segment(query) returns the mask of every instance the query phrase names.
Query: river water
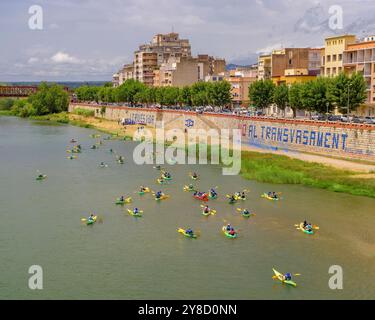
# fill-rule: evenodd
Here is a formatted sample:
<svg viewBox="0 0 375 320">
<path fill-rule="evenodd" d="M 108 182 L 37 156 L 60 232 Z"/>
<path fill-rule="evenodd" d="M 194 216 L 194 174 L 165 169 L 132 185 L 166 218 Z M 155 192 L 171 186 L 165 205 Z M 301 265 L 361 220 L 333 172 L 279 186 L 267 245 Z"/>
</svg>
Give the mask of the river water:
<svg viewBox="0 0 375 320">
<path fill-rule="evenodd" d="M 168 166 L 174 178 L 169 185 L 161 187 L 154 182 L 160 173 L 150 165 L 137 166 L 132 161 L 133 142 L 107 141 L 97 150 L 89 149 L 95 140 L 88 136 L 95 131 L 66 125 L 54 125 L 14 118 L 0 116 L 0 299 L 293 299 L 375 299 L 375 234 L 375 200 L 297 186 L 263 184 L 243 179 L 239 176 L 222 176 L 219 166 Z M 218 212 L 216 216 L 204 217 L 201 213 L 200 202 L 192 198 L 191 194 L 182 190 L 183 185 L 190 183 L 188 173 L 194 170 L 200 173 L 201 179 L 197 184 L 202 191 L 212 186 L 219 186 L 220 199 L 209 202 Z M 114 205 L 114 200 L 121 194 L 133 195 L 134 205 L 145 211 L 143 217 L 137 219 L 125 213 L 125 208 Z M 343 290 L 331 290 L 327 284 L 331 275 L 327 272 L 332 264 L 343 267 Z M 31 290 L 28 286 L 30 265 L 40 265 L 43 269 L 43 290 Z M 272 279 L 272 267 L 282 272 L 301 273 L 293 279 L 299 284 L 296 288 L 288 287 Z M 157 203 L 148 193 L 142 197 L 134 192 L 142 184 L 171 195 L 171 199 Z M 246 202 L 233 206 L 229 205 L 224 195 L 245 188 L 251 190 Z M 320 231 L 311 237 L 296 230 L 294 224 L 306 219 L 320 226 Z M 66 148 L 73 136 L 83 145 L 84 151 L 74 160 L 67 160 Z M 236 240 L 226 239 L 221 231 L 225 219 L 241 230 Z M 88 227 L 79 221 L 92 210 L 103 218 L 103 222 Z M 196 240 L 185 238 L 175 230 L 179 227 L 190 227 L 201 232 L 201 237 Z M 260 198 L 262 193 L 271 190 L 282 191 L 283 201 L 273 202 Z M 235 211 L 238 206 L 246 207 L 256 212 L 256 216 L 246 220 Z M 110 147 L 126 157 L 126 165 L 117 164 L 109 151 Z M 36 181 L 37 169 L 49 176 L 45 181 Z M 98 168 L 101 161 L 108 163 L 109 168 Z"/>
</svg>

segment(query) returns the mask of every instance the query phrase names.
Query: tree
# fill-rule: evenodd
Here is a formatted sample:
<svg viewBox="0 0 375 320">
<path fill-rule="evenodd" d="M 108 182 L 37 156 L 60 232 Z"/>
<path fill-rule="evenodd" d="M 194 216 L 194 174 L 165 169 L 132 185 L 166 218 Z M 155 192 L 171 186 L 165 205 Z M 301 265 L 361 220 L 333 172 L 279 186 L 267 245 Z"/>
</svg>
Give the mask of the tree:
<svg viewBox="0 0 375 320">
<path fill-rule="evenodd" d="M 128 79 L 121 85 L 115 89 L 116 94 L 115 92 L 116 101 L 119 102 L 127 102 L 131 104 L 132 105 L 143 96 L 140 95 L 145 91 L 147 87 L 142 83 L 138 81 L 132 79 Z"/>
<path fill-rule="evenodd" d="M 360 73 L 353 73 L 350 77 L 344 73 L 340 73 L 337 77 L 333 78 L 328 88 L 328 94 L 329 98 L 339 109 L 340 113 L 348 113 L 357 109 L 361 104 L 365 102 L 367 97 L 366 90 L 367 87 L 366 82 L 363 77 Z"/>
<path fill-rule="evenodd" d="M 205 106 L 209 104 L 208 93 L 208 87 L 211 85 L 207 82 L 195 82 L 191 87 L 191 95 L 192 105 L 195 106 Z"/>
<path fill-rule="evenodd" d="M 190 106 L 192 106 L 191 90 L 189 86 L 185 86 L 180 90 L 180 94 L 179 101 L 181 105 Z"/>
<path fill-rule="evenodd" d="M 301 85 L 301 90 L 300 94 L 301 104 L 303 108 L 311 112 L 317 112 L 322 114 L 332 112 L 334 108 L 334 106 L 328 94 L 328 90 L 331 79 L 327 78 L 320 77 L 318 78 Z"/>
<path fill-rule="evenodd" d="M 289 88 L 285 85 L 280 85 L 275 88 L 273 95 L 273 100 L 279 109 L 283 111 L 285 117 L 285 110 L 289 103 Z"/>
<path fill-rule="evenodd" d="M 67 92 L 60 86 L 55 84 L 50 86 L 43 82 L 39 87 L 37 92 L 29 97 L 28 102 L 32 104 L 32 105 L 35 110 L 36 115 L 42 115 L 50 113 L 57 113 L 68 110 L 69 100 L 69 96 Z"/>
<path fill-rule="evenodd" d="M 252 83 L 249 87 L 249 98 L 252 104 L 258 109 L 262 109 L 262 110 L 268 107 L 272 104 L 273 100 L 273 93 L 275 89 L 275 87 L 274 83 L 270 80 L 260 80 Z"/>
<path fill-rule="evenodd" d="M 211 105 L 222 107 L 230 103 L 232 98 L 231 93 L 231 86 L 229 82 L 225 81 L 218 81 L 220 82 L 215 82 L 210 84 L 207 89 L 208 89 L 208 99 Z"/>
<path fill-rule="evenodd" d="M 302 109 L 301 94 L 302 88 L 302 84 L 300 83 L 295 83 L 291 85 L 289 89 L 289 105 L 291 108 L 293 112 L 293 116 L 295 119 L 298 108 L 299 109 Z"/>
</svg>

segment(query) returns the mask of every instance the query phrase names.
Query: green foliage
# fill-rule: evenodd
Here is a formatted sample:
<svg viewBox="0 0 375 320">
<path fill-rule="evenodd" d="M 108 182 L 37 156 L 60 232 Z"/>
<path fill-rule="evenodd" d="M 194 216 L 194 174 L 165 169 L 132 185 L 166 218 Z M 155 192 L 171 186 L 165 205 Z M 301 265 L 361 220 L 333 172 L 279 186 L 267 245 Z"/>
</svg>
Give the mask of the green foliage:
<svg viewBox="0 0 375 320">
<path fill-rule="evenodd" d="M 22 117 L 26 117 L 33 116 L 37 115 L 37 112 L 33 105 L 28 102 L 28 101 L 24 99 L 20 99 L 15 102 L 12 107 L 11 110 L 13 114 Z"/>
<path fill-rule="evenodd" d="M 89 110 L 81 108 L 76 108 L 73 113 L 81 116 L 88 117 L 94 117 L 95 115 L 95 111 L 93 110 Z"/>
<path fill-rule="evenodd" d="M 328 88 L 328 95 L 331 101 L 336 104 L 340 112 L 344 113 L 348 112 L 347 108 L 349 104 L 349 111 L 353 111 L 357 109 L 360 105 L 366 101 L 367 94 L 366 93 L 366 83 L 362 75 L 358 73 L 353 73 L 350 77 L 344 73 L 340 73 L 337 77 L 333 78 Z"/>
<path fill-rule="evenodd" d="M 302 86 L 304 86 L 300 83 L 295 83 L 291 85 L 289 89 L 289 104 L 290 108 L 293 110 L 293 116 L 296 117 L 296 112 L 298 109 L 302 109 L 302 102 L 301 98 Z"/>
<path fill-rule="evenodd" d="M 328 94 L 328 89 L 330 84 L 333 80 L 329 78 L 324 78 L 320 77 L 316 79 L 300 85 L 300 96 L 302 108 L 311 112 L 315 111 L 321 113 L 331 112 L 334 110 L 334 106 Z"/>
<path fill-rule="evenodd" d="M 207 89 L 208 89 L 208 99 L 210 104 L 216 106 L 224 106 L 231 103 L 231 86 L 229 82 L 225 81 L 218 81 L 220 82 L 215 82 L 210 84 Z"/>
<path fill-rule="evenodd" d="M 0 99 L 0 110 L 9 110 L 11 109 L 13 105 L 16 100 L 12 98 L 3 98 L 5 99 Z"/>
<path fill-rule="evenodd" d="M 50 113 L 59 113 L 68 110 L 69 101 L 69 97 L 68 93 L 64 91 L 62 87 L 58 85 L 47 85 L 46 83 L 42 83 L 39 87 L 37 92 L 29 97 L 28 100 L 32 105 L 35 110 L 36 115 L 42 115 Z"/>
<path fill-rule="evenodd" d="M 251 102 L 255 107 L 259 109 L 263 109 L 269 107 L 273 102 L 273 95 L 275 88 L 275 87 L 274 83 L 270 80 L 260 80 L 252 83 L 249 87 L 249 98 Z"/>
<path fill-rule="evenodd" d="M 273 100 L 277 107 L 282 110 L 285 111 L 285 110 L 289 103 L 289 88 L 285 85 L 280 85 L 275 88 L 273 95 Z"/>
</svg>

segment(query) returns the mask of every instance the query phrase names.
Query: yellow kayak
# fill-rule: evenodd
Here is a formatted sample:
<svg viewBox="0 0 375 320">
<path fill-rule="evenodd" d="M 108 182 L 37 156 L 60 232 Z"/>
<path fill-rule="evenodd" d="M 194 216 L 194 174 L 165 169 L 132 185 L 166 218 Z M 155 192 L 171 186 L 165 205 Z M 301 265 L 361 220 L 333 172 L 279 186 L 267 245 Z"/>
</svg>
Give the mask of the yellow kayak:
<svg viewBox="0 0 375 320">
<path fill-rule="evenodd" d="M 284 275 L 273 268 L 273 271 L 277 279 L 283 283 L 296 287 L 297 285 L 294 281 L 288 280 L 284 280 Z"/>
</svg>

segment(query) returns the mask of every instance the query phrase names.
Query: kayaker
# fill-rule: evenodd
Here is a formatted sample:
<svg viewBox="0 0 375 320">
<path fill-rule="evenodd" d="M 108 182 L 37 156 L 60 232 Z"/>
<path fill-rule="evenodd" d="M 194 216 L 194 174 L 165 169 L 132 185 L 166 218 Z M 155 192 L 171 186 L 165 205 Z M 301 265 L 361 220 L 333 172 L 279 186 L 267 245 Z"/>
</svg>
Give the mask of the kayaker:
<svg viewBox="0 0 375 320">
<path fill-rule="evenodd" d="M 246 197 L 246 196 L 245 192 L 242 192 L 241 195 L 241 199 L 245 199 Z"/>
<path fill-rule="evenodd" d="M 226 231 L 228 231 L 228 232 L 232 229 L 233 229 L 231 225 L 229 223 L 226 227 Z"/>
<path fill-rule="evenodd" d="M 138 208 L 134 208 L 133 212 L 134 214 L 138 214 L 139 212 Z"/>
<path fill-rule="evenodd" d="M 232 227 L 231 230 L 229 232 L 230 235 L 234 236 L 236 233 L 234 229 Z"/>
<path fill-rule="evenodd" d="M 211 197 L 213 197 L 217 196 L 216 190 L 213 188 L 211 188 L 210 191 Z"/>
<path fill-rule="evenodd" d="M 185 231 L 187 235 L 188 233 L 190 236 L 194 235 L 193 230 L 189 228 L 190 229 L 188 229 Z"/>
<path fill-rule="evenodd" d="M 92 212 L 88 218 L 88 221 L 93 221 L 94 219 L 94 214 L 93 216 Z"/>
<path fill-rule="evenodd" d="M 158 200 L 159 199 L 162 197 L 162 192 L 160 191 L 158 191 L 155 196 Z"/>
<path fill-rule="evenodd" d="M 243 215 L 249 215 L 250 213 L 251 212 L 247 209 L 244 209 L 243 211 Z"/>
<path fill-rule="evenodd" d="M 229 199 L 230 202 L 235 202 L 236 200 L 235 196 L 233 195 L 231 195 Z"/>
<path fill-rule="evenodd" d="M 188 185 L 189 190 L 193 190 L 194 188 L 193 184 L 189 184 L 189 187 Z"/>
<path fill-rule="evenodd" d="M 43 178 L 44 177 L 43 174 L 39 174 L 38 177 L 39 178 Z"/>
<path fill-rule="evenodd" d="M 162 169 L 161 168 L 160 164 L 159 166 L 158 164 L 155 168 L 158 170 Z"/>
<path fill-rule="evenodd" d="M 104 167 L 105 165 L 103 161 L 102 163 L 101 161 L 100 166 Z"/>
<path fill-rule="evenodd" d="M 192 176 L 195 180 L 198 176 L 197 173 L 194 172 L 192 175 Z"/>
<path fill-rule="evenodd" d="M 108 151 L 111 153 L 113 153 L 113 149 L 112 148 Z"/>
<path fill-rule="evenodd" d="M 291 281 L 292 280 L 292 276 L 291 273 L 287 272 L 284 276 L 284 280 L 287 281 Z"/>
<path fill-rule="evenodd" d="M 205 214 L 210 213 L 210 209 L 209 206 L 206 205 L 204 209 L 204 213 L 207 213 Z"/>
<path fill-rule="evenodd" d="M 124 202 L 124 196 L 121 196 L 119 200 L 122 202 Z"/>
<path fill-rule="evenodd" d="M 146 190 L 146 188 L 142 186 L 140 188 L 140 192 L 145 192 Z"/>
</svg>

